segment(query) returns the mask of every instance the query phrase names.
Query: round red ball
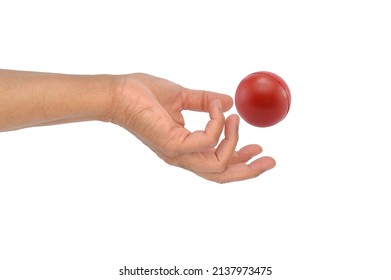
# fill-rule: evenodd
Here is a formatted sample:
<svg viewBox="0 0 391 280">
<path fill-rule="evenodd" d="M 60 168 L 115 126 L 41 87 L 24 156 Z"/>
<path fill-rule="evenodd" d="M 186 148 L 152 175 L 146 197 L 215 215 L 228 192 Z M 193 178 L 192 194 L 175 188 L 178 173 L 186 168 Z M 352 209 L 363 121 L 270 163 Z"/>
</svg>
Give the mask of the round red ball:
<svg viewBox="0 0 391 280">
<path fill-rule="evenodd" d="M 247 75 L 239 84 L 235 95 L 235 102 L 238 113 L 245 121 L 252 125 L 259 127 L 266 127 L 274 125 L 284 119 L 290 109 L 291 99 L 291 94 L 288 86 L 282 78 L 272 72 L 262 71 Z"/>
</svg>

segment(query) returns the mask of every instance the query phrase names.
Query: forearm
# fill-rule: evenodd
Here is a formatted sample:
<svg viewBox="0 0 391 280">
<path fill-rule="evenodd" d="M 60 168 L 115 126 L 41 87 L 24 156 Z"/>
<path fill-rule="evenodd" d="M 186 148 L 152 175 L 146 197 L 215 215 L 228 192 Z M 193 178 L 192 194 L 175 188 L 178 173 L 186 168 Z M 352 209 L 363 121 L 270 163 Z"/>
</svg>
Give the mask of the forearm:
<svg viewBox="0 0 391 280">
<path fill-rule="evenodd" d="M 0 70 L 0 131 L 12 130 L 34 126 L 83 121 L 94 120 L 99 120 L 106 121 L 110 120 L 114 77 L 107 75 L 71 75 L 27 72 L 7 70 Z"/>
</svg>

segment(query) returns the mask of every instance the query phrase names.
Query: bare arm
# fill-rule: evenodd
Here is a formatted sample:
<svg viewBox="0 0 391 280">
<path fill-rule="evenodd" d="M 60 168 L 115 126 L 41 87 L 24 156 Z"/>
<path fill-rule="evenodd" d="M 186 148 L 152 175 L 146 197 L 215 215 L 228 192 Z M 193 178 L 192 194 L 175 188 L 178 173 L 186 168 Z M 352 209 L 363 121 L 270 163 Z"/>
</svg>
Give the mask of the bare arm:
<svg viewBox="0 0 391 280">
<path fill-rule="evenodd" d="M 112 98 L 110 91 L 112 84 L 113 76 L 103 75 L 95 75 L 87 76 L 29 72 L 6 70 L 0 70 L 0 131 L 13 130 L 33 126 L 54 124 L 101 119 L 102 120 L 107 117 L 110 112 L 110 106 Z"/>
</svg>

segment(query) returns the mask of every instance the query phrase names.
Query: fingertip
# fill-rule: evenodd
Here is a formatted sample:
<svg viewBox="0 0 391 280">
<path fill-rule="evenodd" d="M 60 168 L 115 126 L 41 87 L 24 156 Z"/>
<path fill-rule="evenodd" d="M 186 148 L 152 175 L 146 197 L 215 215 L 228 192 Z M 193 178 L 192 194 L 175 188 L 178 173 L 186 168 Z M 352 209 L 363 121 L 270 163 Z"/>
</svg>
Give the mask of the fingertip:
<svg viewBox="0 0 391 280">
<path fill-rule="evenodd" d="M 265 165 L 267 166 L 267 170 L 269 170 L 275 167 L 276 166 L 276 162 L 274 158 L 269 156 L 264 156 L 263 158 L 262 156 Z"/>
<path fill-rule="evenodd" d="M 239 118 L 236 114 L 232 114 L 226 118 L 226 120 L 225 127 L 226 125 L 225 133 L 226 137 L 231 138 L 233 137 L 238 138 L 239 122 Z"/>
<path fill-rule="evenodd" d="M 262 153 L 263 150 L 261 146 L 256 144 L 251 144 L 241 148 L 238 152 L 238 153 L 244 156 L 249 155 L 251 155 L 251 157 L 258 155 L 261 153 Z"/>
<path fill-rule="evenodd" d="M 218 94 L 212 95 L 209 97 L 212 99 L 216 99 L 220 100 L 221 104 L 222 104 L 222 108 L 223 112 L 227 112 L 228 111 L 232 108 L 234 104 L 234 100 L 233 99 L 230 95 L 220 93 L 216 93 Z"/>
<path fill-rule="evenodd" d="M 252 162 L 250 165 L 251 168 L 256 169 L 262 172 L 268 171 L 276 166 L 276 162 L 275 159 L 269 156 L 264 156 Z"/>
<path fill-rule="evenodd" d="M 235 133 L 237 134 L 239 133 L 239 129 L 240 119 L 238 115 L 237 114 L 233 114 L 229 116 L 232 120 L 233 124 L 234 122 L 235 129 Z M 239 137 L 238 135 L 237 137 Z"/>
<path fill-rule="evenodd" d="M 219 123 L 219 127 L 223 128 L 224 124 L 225 117 L 223 113 L 222 106 L 220 100 L 215 100 L 210 103 L 209 112 L 210 119 L 218 122 Z"/>
<path fill-rule="evenodd" d="M 267 160 L 271 170 L 273 168 L 276 166 L 276 161 L 275 159 L 271 157 L 265 156 L 265 157 Z"/>
<path fill-rule="evenodd" d="M 239 116 L 236 114 L 232 114 L 227 117 L 227 121 L 231 121 L 229 122 L 233 121 L 238 124 L 239 124 L 240 120 Z"/>
<path fill-rule="evenodd" d="M 234 103 L 233 98 L 231 96 L 227 95 L 222 95 L 223 97 L 222 103 L 223 109 L 224 113 L 225 112 L 229 110 L 233 107 Z"/>
</svg>

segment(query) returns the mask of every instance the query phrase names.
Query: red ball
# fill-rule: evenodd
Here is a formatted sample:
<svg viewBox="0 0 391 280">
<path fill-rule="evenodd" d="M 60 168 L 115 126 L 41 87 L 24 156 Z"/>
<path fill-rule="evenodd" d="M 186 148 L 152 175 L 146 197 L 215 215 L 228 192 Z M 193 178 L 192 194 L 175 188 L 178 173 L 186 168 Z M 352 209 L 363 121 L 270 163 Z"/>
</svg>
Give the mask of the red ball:
<svg viewBox="0 0 391 280">
<path fill-rule="evenodd" d="M 289 88 L 285 81 L 277 75 L 271 72 L 261 71 L 246 76 L 239 84 L 235 95 L 235 102 L 238 113 L 245 121 L 252 125 L 259 127 L 266 127 L 274 125 L 284 119 L 290 109 L 291 95 Z"/>
</svg>

